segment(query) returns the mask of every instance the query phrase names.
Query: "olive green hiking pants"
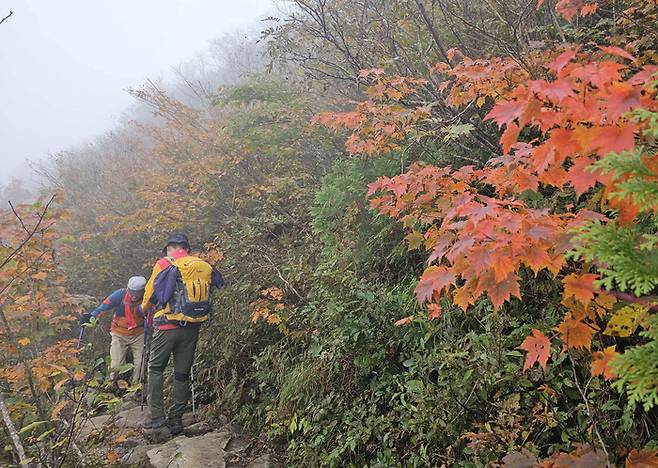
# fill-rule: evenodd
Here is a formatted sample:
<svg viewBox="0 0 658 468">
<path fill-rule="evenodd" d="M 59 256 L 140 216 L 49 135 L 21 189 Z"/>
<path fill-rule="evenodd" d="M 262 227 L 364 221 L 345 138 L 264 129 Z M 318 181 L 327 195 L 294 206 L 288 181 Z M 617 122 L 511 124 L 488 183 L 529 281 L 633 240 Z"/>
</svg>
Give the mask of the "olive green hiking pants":
<svg viewBox="0 0 658 468">
<path fill-rule="evenodd" d="M 148 367 L 148 402 L 152 418 L 161 417 L 165 415 L 164 409 L 163 396 L 164 377 L 163 373 L 168 363 L 170 355 L 173 355 L 174 373 L 172 397 L 172 404 L 169 410 L 169 418 L 182 416 L 190 396 L 190 372 L 193 361 L 200 328 L 198 325 L 189 325 L 170 330 L 155 330 L 152 337 L 151 352 Z"/>
</svg>

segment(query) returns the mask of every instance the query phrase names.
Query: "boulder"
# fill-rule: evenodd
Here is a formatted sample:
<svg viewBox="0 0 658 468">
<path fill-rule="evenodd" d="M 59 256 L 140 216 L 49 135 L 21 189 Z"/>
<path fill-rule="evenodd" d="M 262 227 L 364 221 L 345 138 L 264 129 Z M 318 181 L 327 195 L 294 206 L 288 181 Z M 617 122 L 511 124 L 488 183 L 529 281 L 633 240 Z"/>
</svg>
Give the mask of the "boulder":
<svg viewBox="0 0 658 468">
<path fill-rule="evenodd" d="M 207 433 L 212 429 L 208 423 L 201 421 L 203 422 L 196 423 L 188 426 L 184 428 L 184 434 L 188 436 L 198 436 Z"/>
<path fill-rule="evenodd" d="M 116 416 L 116 426 L 121 429 L 133 428 L 134 429 L 141 429 L 142 422 L 147 418 L 150 417 L 150 410 L 146 407 L 142 410 L 138 405 L 119 412 Z"/>
<path fill-rule="evenodd" d="M 254 460 L 247 465 L 246 468 L 274 468 L 276 465 L 272 460 L 271 454 L 267 454 L 259 457 Z"/>
<path fill-rule="evenodd" d="M 150 466 L 148 457 L 147 452 L 154 448 L 158 445 L 139 445 L 128 452 L 120 461 L 122 465 L 133 467 L 146 467 Z"/>
<path fill-rule="evenodd" d="M 247 449 L 251 444 L 247 438 L 239 436 L 234 435 L 229 442 L 225 448 L 226 452 L 232 455 L 239 454 Z"/>
<path fill-rule="evenodd" d="M 84 420 L 83 420 L 78 430 L 78 440 L 85 441 L 90 436 L 92 432 L 99 432 L 106 426 L 111 423 L 112 418 L 112 414 L 105 414 Z"/>
<path fill-rule="evenodd" d="M 196 422 L 196 418 L 192 412 L 188 412 L 183 414 L 182 418 L 182 422 L 184 426 L 188 426 L 192 425 Z"/>
<path fill-rule="evenodd" d="M 228 444 L 232 436 L 229 432 L 211 432 L 204 435 L 195 437 L 180 436 L 158 447 L 152 449 L 147 452 L 150 463 L 156 468 L 181 468 L 192 467 L 225 468 L 225 459 L 226 453 L 224 449 Z"/>
</svg>

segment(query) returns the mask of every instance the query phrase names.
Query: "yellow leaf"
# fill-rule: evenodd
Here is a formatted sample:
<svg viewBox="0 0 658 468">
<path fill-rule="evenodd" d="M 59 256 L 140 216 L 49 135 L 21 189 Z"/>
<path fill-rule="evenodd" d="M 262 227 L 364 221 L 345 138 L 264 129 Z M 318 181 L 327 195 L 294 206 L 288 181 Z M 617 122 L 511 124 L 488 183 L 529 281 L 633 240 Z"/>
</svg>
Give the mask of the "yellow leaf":
<svg viewBox="0 0 658 468">
<path fill-rule="evenodd" d="M 22 338 L 18 340 L 18 343 L 22 346 L 27 346 L 32 341 L 28 338 Z"/>
<path fill-rule="evenodd" d="M 109 452 L 106 457 L 108 462 L 112 464 L 117 462 L 119 458 L 118 454 L 117 454 L 114 452 Z"/>
<path fill-rule="evenodd" d="M 63 409 L 67 406 L 70 401 L 71 400 L 61 400 L 52 410 L 51 415 L 51 419 L 57 419 L 58 416 Z"/>
<path fill-rule="evenodd" d="M 32 274 L 32 278 L 36 280 L 41 281 L 45 280 L 47 276 L 47 273 L 42 271 L 43 272 L 39 272 L 33 275 Z"/>
<path fill-rule="evenodd" d="M 609 321 L 606 328 L 603 333 L 610 336 L 627 337 L 634 333 L 639 324 L 646 314 L 647 312 L 647 307 L 639 304 L 630 304 L 616 311 Z"/>
</svg>

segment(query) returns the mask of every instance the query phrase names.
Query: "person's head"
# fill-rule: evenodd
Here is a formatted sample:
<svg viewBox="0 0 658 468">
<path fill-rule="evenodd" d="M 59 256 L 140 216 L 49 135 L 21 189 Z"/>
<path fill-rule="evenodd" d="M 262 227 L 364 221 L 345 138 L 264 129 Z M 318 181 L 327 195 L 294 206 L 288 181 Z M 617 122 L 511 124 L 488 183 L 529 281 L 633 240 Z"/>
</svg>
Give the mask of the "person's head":
<svg viewBox="0 0 658 468">
<path fill-rule="evenodd" d="M 129 279 L 127 287 L 129 296 L 135 301 L 141 300 L 144 296 L 144 292 L 147 281 L 144 277 L 140 276 L 134 276 Z"/>
<path fill-rule="evenodd" d="M 165 246 L 163 250 L 163 254 L 170 256 L 175 252 L 181 250 L 190 253 L 191 250 L 189 240 L 186 234 L 178 232 L 176 232 L 169 235 Z"/>
</svg>

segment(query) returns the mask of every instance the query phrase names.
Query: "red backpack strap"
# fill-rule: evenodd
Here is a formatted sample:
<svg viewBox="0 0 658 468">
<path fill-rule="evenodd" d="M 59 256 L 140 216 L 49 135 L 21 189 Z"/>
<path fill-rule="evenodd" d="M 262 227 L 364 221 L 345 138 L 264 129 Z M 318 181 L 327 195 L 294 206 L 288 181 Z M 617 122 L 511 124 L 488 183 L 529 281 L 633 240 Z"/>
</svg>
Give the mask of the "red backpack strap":
<svg viewBox="0 0 658 468">
<path fill-rule="evenodd" d="M 175 260 L 169 257 L 162 257 L 157 263 L 161 268 L 163 270 L 174 264 Z"/>
</svg>

